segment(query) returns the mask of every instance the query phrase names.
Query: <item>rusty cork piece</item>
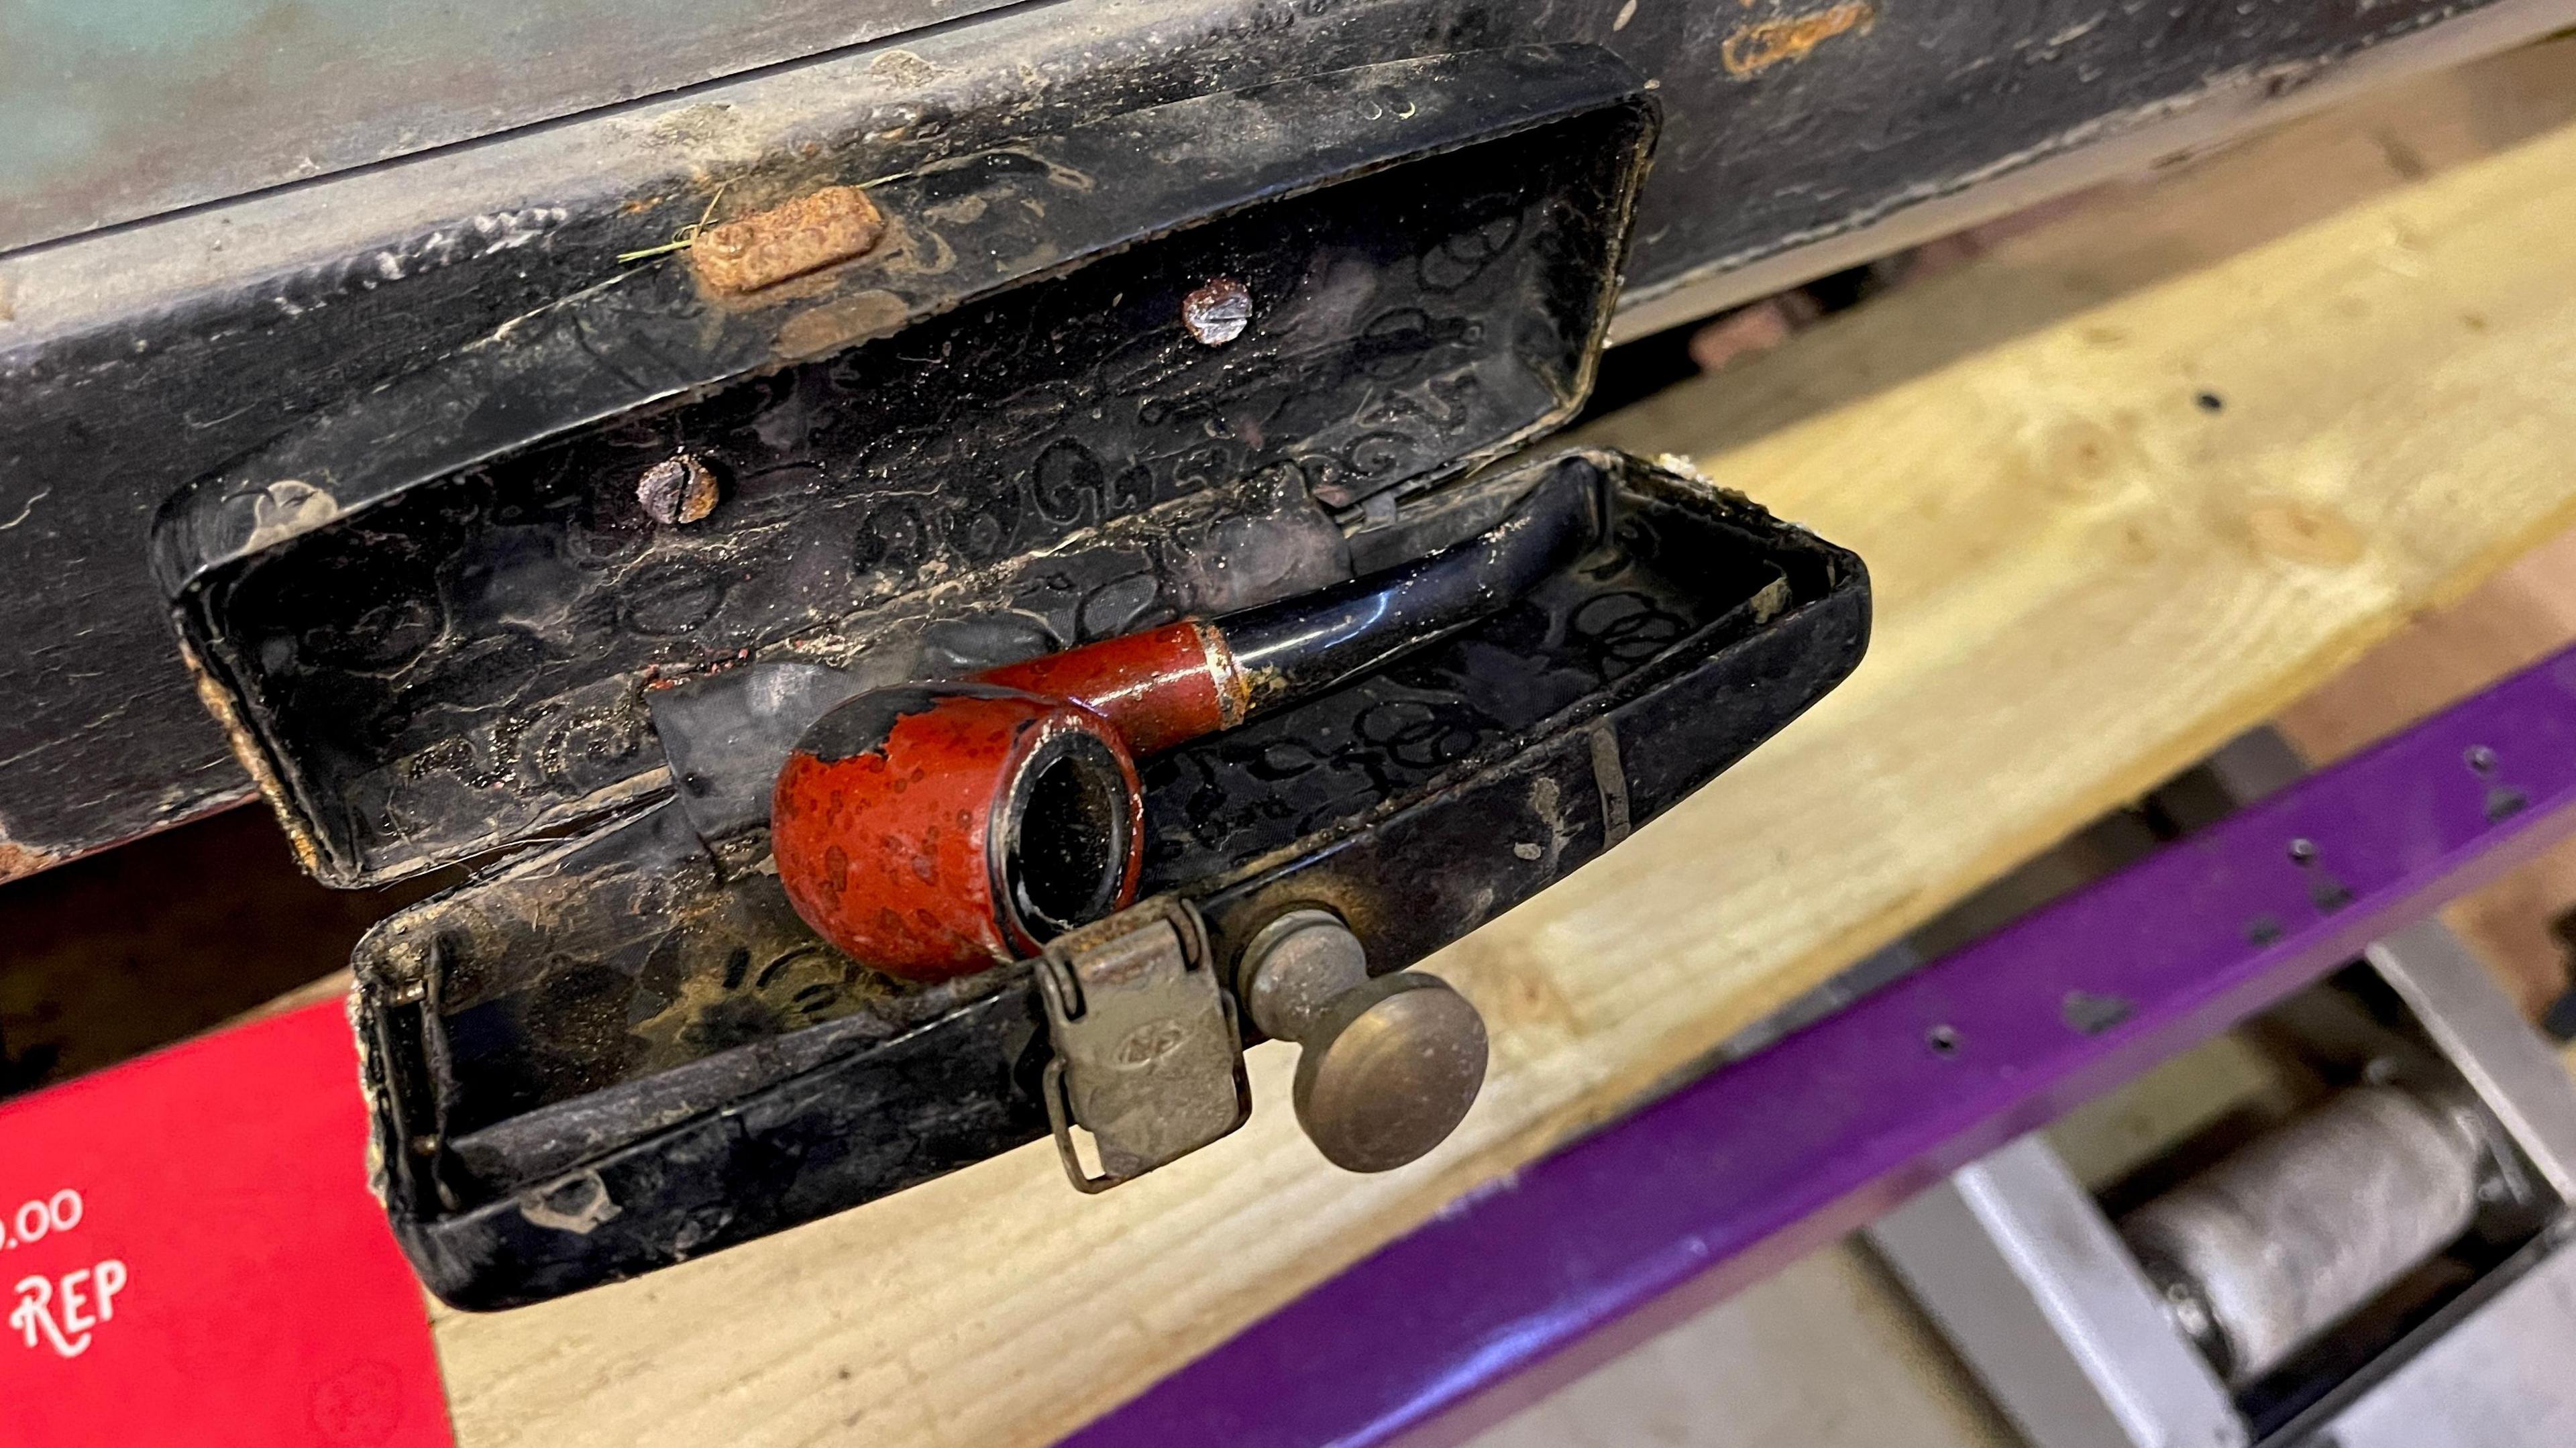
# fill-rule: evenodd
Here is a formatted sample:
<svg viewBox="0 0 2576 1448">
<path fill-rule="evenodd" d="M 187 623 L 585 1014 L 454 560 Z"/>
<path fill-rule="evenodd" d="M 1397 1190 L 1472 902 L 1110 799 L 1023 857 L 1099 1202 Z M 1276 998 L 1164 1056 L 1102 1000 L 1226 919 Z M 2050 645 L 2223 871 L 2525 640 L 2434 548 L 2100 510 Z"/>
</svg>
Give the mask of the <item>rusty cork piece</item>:
<svg viewBox="0 0 2576 1448">
<path fill-rule="evenodd" d="M 860 187 L 830 186 L 757 214 L 706 228 L 690 246 L 691 259 L 701 279 L 713 290 L 733 294 L 750 293 L 868 252 L 886 230 L 883 216 Z"/>
</svg>

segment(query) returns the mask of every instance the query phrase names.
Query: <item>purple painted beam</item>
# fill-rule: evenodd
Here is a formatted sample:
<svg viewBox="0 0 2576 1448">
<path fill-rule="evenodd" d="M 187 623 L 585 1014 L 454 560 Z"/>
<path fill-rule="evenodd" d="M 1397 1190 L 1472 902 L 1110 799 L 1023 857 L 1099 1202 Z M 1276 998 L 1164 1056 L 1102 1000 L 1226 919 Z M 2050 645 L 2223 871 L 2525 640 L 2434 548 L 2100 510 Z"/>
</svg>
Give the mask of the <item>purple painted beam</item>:
<svg viewBox="0 0 2576 1448">
<path fill-rule="evenodd" d="M 2362 946 L 2576 828 L 2576 650 L 2571 650 L 1948 957 L 1470 1197 L 1237 1336 L 1070 1439 L 1078 1445 L 1297 1445 L 1457 1440 L 1667 1325 L 1891 1208 L 1917 1189 L 2167 1056 L 2256 1012 L 2355 955 Z"/>
</svg>

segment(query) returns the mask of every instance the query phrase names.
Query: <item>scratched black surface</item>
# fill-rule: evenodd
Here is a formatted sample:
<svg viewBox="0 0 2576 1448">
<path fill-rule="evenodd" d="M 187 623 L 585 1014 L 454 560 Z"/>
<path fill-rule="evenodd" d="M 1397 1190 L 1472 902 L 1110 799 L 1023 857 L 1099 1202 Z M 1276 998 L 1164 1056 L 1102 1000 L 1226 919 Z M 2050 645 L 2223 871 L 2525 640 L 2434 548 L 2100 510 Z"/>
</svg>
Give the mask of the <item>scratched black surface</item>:
<svg viewBox="0 0 2576 1448">
<path fill-rule="evenodd" d="M 1284 468 L 1316 499 L 1339 508 L 1432 474 L 1572 401 L 1597 320 L 1625 168 L 1606 138 L 1636 125 L 1623 110 L 1394 169 L 1198 228 L 841 353 L 483 465 L 262 553 L 208 594 L 209 650 L 312 819 L 327 859 L 350 880 L 410 873 L 615 802 L 660 761 L 638 693 L 653 669 L 679 672 L 785 644 L 810 656 L 865 644 L 877 606 L 1219 484 Z M 658 526 L 635 500 L 636 479 L 684 448 L 719 473 L 727 495 L 702 524 Z M 1251 328 L 1222 348 L 1196 342 L 1179 325 L 1180 297 L 1213 276 L 1243 281 L 1255 301 Z M 1133 574 L 1081 584 L 1080 632 L 1049 631 L 1050 649 L 1138 626 L 1156 595 Z"/>
</svg>

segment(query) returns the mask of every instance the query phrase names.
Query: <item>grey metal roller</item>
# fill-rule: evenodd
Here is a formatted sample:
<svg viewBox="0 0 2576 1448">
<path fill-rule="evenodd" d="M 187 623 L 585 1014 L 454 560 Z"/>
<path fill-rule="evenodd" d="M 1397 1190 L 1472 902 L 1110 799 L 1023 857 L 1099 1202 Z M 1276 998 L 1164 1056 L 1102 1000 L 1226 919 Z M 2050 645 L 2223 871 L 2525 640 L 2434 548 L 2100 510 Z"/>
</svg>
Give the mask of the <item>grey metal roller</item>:
<svg viewBox="0 0 2576 1448">
<path fill-rule="evenodd" d="M 2176 1319 L 2233 1385 L 2251 1383 L 2460 1236 L 2472 1224 L 2489 1159 L 2473 1107 L 2442 1102 L 2389 1086 L 2362 1086 L 2337 1094 L 2324 1105 L 2261 1137 L 2123 1219 L 2120 1232 L 2166 1296 Z"/>
</svg>

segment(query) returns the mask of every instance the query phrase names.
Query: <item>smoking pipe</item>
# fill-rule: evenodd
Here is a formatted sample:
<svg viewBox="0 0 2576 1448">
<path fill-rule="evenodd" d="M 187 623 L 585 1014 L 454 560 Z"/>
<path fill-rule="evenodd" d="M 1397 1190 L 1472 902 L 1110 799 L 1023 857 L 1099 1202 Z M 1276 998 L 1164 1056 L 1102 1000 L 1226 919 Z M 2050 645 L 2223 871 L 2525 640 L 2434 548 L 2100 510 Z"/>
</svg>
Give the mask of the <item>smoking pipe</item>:
<svg viewBox="0 0 2576 1448">
<path fill-rule="evenodd" d="M 915 981 L 945 980 L 1032 955 L 1051 937 L 1132 903 L 1143 859 L 1143 790 L 1135 761 L 1336 686 L 1502 609 L 1594 543 L 1601 529 L 1597 471 L 1572 459 L 1556 467 L 1486 533 L 1420 559 L 1297 597 L 1206 619 L 1193 618 L 989 670 L 965 681 L 920 683 L 868 691 L 832 707 L 799 736 L 775 782 L 770 816 L 776 869 L 795 910 L 826 940 L 867 965 Z"/>
</svg>

